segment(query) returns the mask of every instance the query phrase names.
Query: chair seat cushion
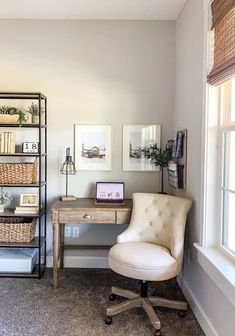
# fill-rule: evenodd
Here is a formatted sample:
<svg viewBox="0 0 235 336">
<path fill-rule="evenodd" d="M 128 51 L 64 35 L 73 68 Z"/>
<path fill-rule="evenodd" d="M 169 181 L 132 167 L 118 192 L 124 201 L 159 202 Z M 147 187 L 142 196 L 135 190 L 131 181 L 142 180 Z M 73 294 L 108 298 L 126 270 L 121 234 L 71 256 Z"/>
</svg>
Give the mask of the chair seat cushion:
<svg viewBox="0 0 235 336">
<path fill-rule="evenodd" d="M 113 271 L 125 276 L 132 278 L 143 280 L 156 281 L 160 281 L 169 279 L 177 275 L 180 268 L 178 263 L 171 255 L 168 249 L 164 247 L 152 243 L 140 242 L 127 242 L 125 243 L 119 243 L 115 245 L 110 249 L 109 256 L 109 265 Z"/>
</svg>

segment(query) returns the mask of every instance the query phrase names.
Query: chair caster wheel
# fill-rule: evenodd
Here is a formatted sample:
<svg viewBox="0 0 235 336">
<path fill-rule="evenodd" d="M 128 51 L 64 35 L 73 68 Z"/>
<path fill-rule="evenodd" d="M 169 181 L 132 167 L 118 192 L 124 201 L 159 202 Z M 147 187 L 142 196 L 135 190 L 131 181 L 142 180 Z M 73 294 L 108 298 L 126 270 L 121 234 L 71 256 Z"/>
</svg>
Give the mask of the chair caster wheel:
<svg viewBox="0 0 235 336">
<path fill-rule="evenodd" d="M 112 301 L 114 301 L 116 298 L 116 294 L 110 294 L 109 296 L 109 300 Z"/>
<path fill-rule="evenodd" d="M 160 330 L 156 330 L 154 334 L 154 336 L 161 336 L 161 331 Z"/>
<path fill-rule="evenodd" d="M 107 325 L 111 325 L 112 323 L 112 316 L 106 316 L 105 321 L 106 326 Z"/>
<path fill-rule="evenodd" d="M 178 312 L 178 316 L 182 318 L 185 318 L 187 314 L 187 312 L 182 310 Z"/>
</svg>

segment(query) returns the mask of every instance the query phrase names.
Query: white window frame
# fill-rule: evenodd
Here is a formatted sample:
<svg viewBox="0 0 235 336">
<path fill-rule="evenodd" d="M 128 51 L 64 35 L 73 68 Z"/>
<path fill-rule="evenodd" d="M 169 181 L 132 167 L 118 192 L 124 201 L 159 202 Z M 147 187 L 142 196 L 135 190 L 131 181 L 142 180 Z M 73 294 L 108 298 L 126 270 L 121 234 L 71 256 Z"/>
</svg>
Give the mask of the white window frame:
<svg viewBox="0 0 235 336">
<path fill-rule="evenodd" d="M 218 169 L 219 181 L 218 186 L 219 214 L 219 246 L 226 255 L 235 263 L 235 252 L 230 251 L 223 243 L 223 237 L 225 228 L 224 227 L 224 191 L 234 192 L 235 191 L 229 190 L 224 186 L 225 168 L 225 156 L 226 152 L 225 143 L 225 137 L 227 132 L 235 131 L 235 123 L 233 122 L 229 122 L 227 119 L 226 122 L 222 122 L 222 125 L 219 126 L 219 133 L 218 140 L 219 138 L 218 155 Z"/>
<path fill-rule="evenodd" d="M 221 213 L 220 207 L 221 201 L 218 196 L 218 186 L 220 186 L 220 167 L 218 157 L 219 135 L 219 128 L 221 125 L 219 118 L 219 111 L 220 103 L 218 91 L 219 87 L 213 87 L 213 94 L 217 94 L 218 99 L 217 104 L 213 107 L 216 115 L 212 121 L 211 116 L 209 102 L 209 91 L 211 95 L 211 88 L 206 82 L 208 70 L 209 48 L 209 30 L 211 18 L 210 7 L 211 0 L 205 0 L 204 5 L 204 59 L 203 70 L 204 74 L 203 91 L 203 104 L 202 108 L 205 113 L 205 117 L 202 121 L 202 145 L 201 149 L 202 155 L 202 163 L 201 168 L 203 172 L 201 182 L 201 202 L 200 206 L 201 230 L 199 243 L 194 244 L 198 252 L 198 262 L 211 279 L 233 305 L 235 306 L 235 266 L 234 257 L 221 246 L 221 221 L 217 221 Z M 211 175 L 210 167 L 213 171 Z"/>
</svg>

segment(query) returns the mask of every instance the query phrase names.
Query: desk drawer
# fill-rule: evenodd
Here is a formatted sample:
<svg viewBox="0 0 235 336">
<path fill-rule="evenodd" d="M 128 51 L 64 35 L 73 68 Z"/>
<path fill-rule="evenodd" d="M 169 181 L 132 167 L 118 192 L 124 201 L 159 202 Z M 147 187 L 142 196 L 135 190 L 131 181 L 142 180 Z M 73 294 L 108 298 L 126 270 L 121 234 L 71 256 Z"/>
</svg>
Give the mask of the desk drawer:
<svg viewBox="0 0 235 336">
<path fill-rule="evenodd" d="M 127 211 L 129 210 L 125 211 L 117 211 L 117 215 L 116 224 L 129 224 L 130 222 L 131 215 L 131 211 Z"/>
<path fill-rule="evenodd" d="M 89 210 L 87 211 L 80 210 L 76 211 L 61 211 L 59 217 L 59 221 L 62 223 L 73 223 L 77 224 L 88 223 L 114 224 L 115 222 L 115 211 L 101 211 Z"/>
</svg>

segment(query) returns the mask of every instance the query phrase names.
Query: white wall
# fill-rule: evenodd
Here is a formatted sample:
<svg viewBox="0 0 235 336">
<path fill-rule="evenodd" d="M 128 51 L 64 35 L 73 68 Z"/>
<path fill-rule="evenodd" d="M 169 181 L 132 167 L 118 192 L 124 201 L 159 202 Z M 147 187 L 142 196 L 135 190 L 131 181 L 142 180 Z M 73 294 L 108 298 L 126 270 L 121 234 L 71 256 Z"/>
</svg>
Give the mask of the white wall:
<svg viewBox="0 0 235 336">
<path fill-rule="evenodd" d="M 121 180 L 125 182 L 128 198 L 134 191 L 145 191 L 154 192 L 159 190 L 159 173 L 122 172 L 122 124 L 131 123 L 162 123 L 163 140 L 172 137 L 172 116 L 174 105 L 175 22 L 127 21 L 60 21 L 0 20 L 0 39 L 1 43 L 0 54 L 0 86 L 2 91 L 42 91 L 48 98 L 48 169 L 49 206 L 64 191 L 63 180 L 59 170 L 67 146 L 73 146 L 73 125 L 77 123 L 109 124 L 113 125 L 113 160 L 111 172 L 80 172 L 70 179 L 71 185 L 70 192 L 78 197 L 94 196 L 94 185 L 97 180 Z M 125 228 L 121 226 L 86 226 L 82 225 L 79 243 L 114 243 L 117 233 Z M 48 228 L 48 245 L 51 246 L 51 225 L 49 221 Z"/>
<path fill-rule="evenodd" d="M 201 185 L 203 152 L 201 144 L 203 125 L 203 119 L 205 115 L 204 93 L 205 87 L 204 61 L 205 59 L 204 36 L 204 23 L 203 0 L 188 0 L 176 23 L 176 69 L 175 92 L 175 130 L 183 128 L 188 128 L 188 183 L 186 196 L 188 196 L 194 200 L 194 204 L 191 214 L 187 230 L 186 247 L 186 255 L 182 275 L 183 281 L 182 286 L 189 299 L 190 299 L 196 315 L 202 324 L 207 335 L 211 335 L 230 336 L 234 335 L 235 325 L 235 309 L 198 264 L 197 259 L 197 255 L 193 243 L 199 241 L 202 228 L 200 203 L 202 194 Z M 180 192 L 181 196 L 186 194 Z"/>
</svg>

